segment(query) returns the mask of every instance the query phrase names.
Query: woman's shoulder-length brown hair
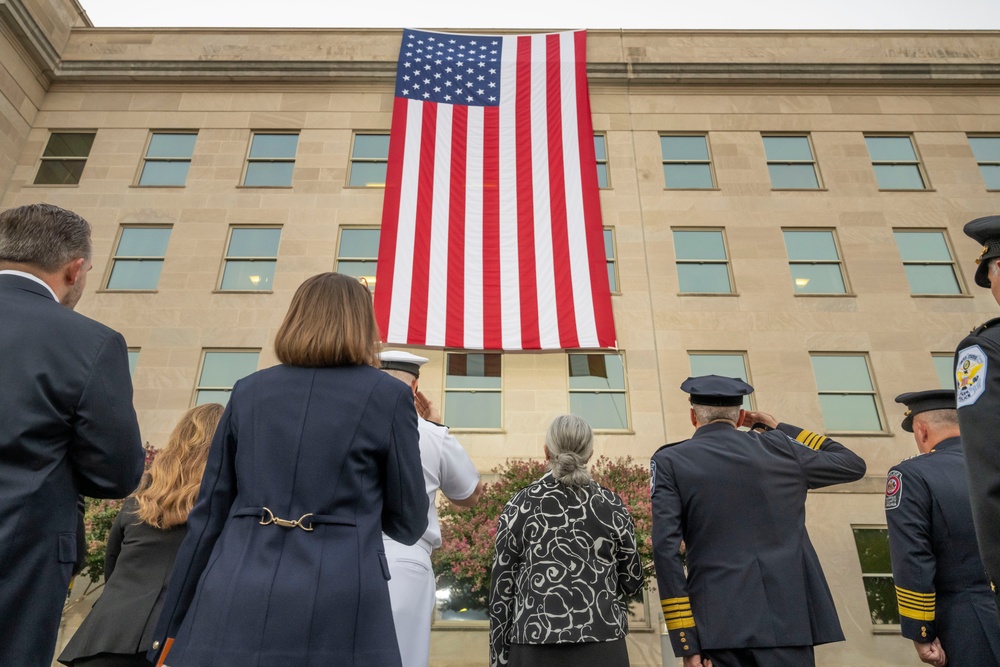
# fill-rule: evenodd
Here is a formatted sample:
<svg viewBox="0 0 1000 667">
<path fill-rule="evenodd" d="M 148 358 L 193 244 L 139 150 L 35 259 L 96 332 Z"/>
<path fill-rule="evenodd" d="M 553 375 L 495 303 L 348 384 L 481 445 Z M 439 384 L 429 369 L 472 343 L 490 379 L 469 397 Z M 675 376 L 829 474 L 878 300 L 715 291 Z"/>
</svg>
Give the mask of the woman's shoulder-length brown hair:
<svg viewBox="0 0 1000 667">
<path fill-rule="evenodd" d="M 283 364 L 306 367 L 325 367 L 365 364 L 378 367 L 379 335 L 369 290 L 355 278 L 347 275 L 330 272 L 313 276 L 302 283 L 293 297 L 287 313 L 276 335 L 274 346 L 276 356 Z"/>
</svg>

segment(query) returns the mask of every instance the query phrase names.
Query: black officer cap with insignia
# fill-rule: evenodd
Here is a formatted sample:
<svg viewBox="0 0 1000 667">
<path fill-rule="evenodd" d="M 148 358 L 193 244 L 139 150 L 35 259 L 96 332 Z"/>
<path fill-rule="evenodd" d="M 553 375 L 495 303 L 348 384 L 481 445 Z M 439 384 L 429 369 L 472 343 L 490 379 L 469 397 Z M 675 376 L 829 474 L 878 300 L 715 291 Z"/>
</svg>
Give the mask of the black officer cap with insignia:
<svg viewBox="0 0 1000 667">
<path fill-rule="evenodd" d="M 691 404 L 726 407 L 742 405 L 743 397 L 750 394 L 754 391 L 753 387 L 739 378 L 731 378 L 714 375 L 707 375 L 696 377 L 689 377 L 680 386 L 681 390 L 689 394 Z"/>
<path fill-rule="evenodd" d="M 988 274 L 988 267 L 991 259 L 1000 257 L 1000 215 L 981 217 L 969 222 L 964 226 L 964 233 L 975 240 L 983 246 L 980 257 L 975 261 L 978 265 L 975 276 L 976 285 L 986 288 L 990 288 L 990 280 Z"/>
<path fill-rule="evenodd" d="M 904 393 L 895 397 L 895 402 L 903 404 L 908 408 L 900 426 L 907 432 L 913 432 L 913 417 L 920 413 L 937 410 L 956 409 L 956 397 L 955 390 L 941 389 Z"/>
</svg>

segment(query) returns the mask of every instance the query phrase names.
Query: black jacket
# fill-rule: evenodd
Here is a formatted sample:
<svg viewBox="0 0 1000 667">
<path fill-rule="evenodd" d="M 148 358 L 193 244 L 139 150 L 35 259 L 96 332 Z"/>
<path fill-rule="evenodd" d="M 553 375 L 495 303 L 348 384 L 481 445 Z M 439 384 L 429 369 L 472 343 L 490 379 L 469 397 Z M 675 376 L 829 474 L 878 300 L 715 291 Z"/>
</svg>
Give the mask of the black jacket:
<svg viewBox="0 0 1000 667">
<path fill-rule="evenodd" d="M 652 503 L 654 560 L 662 606 L 675 655 L 684 656 L 710 649 L 725 649 L 809 646 L 844 640 L 836 610 L 818 559 L 805 529 L 805 502 L 808 489 L 857 480 L 865 474 L 865 461 L 842 445 L 820 435 L 784 423 L 769 433 L 742 432 L 725 423 L 702 425 L 689 440 L 659 449 L 652 459 Z M 687 575 L 679 550 L 683 538 L 686 546 Z"/>
</svg>

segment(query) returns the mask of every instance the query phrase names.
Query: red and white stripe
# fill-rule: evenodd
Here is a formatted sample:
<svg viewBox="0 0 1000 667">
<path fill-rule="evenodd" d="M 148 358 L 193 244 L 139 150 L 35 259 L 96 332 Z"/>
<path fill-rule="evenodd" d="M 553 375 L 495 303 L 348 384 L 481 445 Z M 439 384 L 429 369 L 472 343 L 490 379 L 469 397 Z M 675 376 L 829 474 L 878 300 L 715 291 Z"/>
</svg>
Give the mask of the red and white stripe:
<svg viewBox="0 0 1000 667">
<path fill-rule="evenodd" d="M 585 64 L 585 31 L 539 35 L 502 37 L 501 96 L 499 107 L 470 107 L 396 98 L 394 103 L 375 297 L 376 315 L 385 343 L 472 349 L 569 349 L 615 347 L 616 342 L 607 272 Z"/>
</svg>

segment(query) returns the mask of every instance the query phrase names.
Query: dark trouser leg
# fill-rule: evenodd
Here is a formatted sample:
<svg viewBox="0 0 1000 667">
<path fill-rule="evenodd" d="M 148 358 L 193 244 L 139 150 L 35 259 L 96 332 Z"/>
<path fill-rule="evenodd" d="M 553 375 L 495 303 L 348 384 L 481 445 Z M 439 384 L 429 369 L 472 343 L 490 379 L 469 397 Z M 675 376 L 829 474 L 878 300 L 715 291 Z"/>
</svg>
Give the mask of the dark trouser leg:
<svg viewBox="0 0 1000 667">
<path fill-rule="evenodd" d="M 703 652 L 702 656 L 711 660 L 714 667 L 815 667 L 814 649 L 812 646 L 759 648 L 715 650 L 708 650 Z"/>
</svg>

